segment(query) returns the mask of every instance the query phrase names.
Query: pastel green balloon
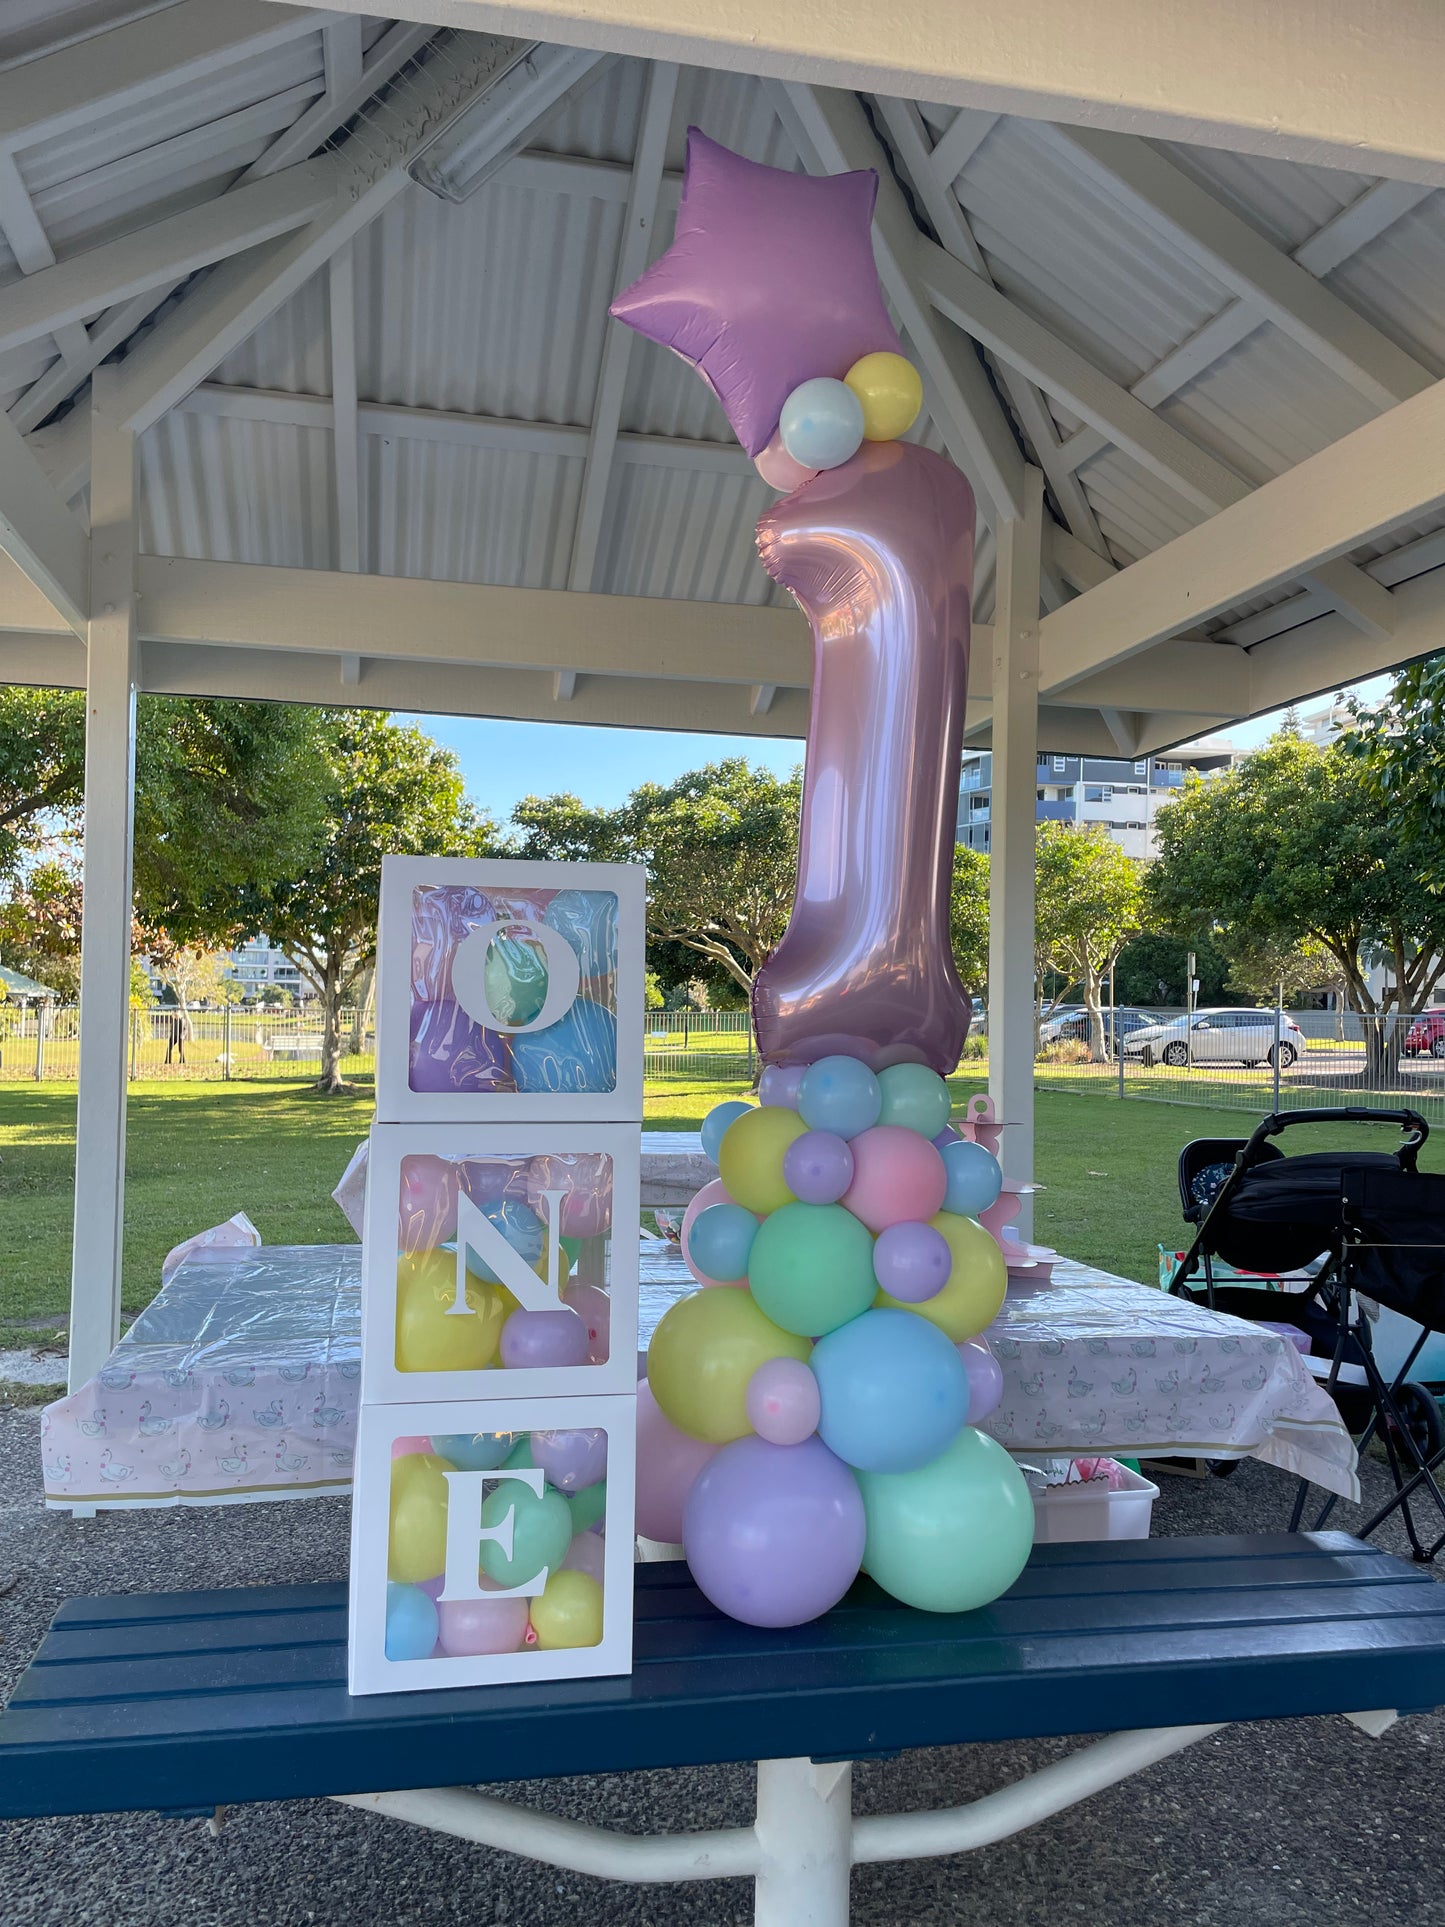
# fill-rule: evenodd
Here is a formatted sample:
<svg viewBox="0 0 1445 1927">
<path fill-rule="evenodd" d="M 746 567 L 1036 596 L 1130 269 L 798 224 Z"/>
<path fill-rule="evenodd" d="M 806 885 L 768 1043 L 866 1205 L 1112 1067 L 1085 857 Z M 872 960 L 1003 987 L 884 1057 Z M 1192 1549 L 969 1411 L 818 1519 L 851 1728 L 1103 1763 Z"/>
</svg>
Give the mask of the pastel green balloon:
<svg viewBox="0 0 1445 1927">
<path fill-rule="evenodd" d="M 564 1496 L 548 1487 L 538 1496 L 518 1480 L 504 1480 L 488 1494 L 481 1508 L 482 1526 L 493 1529 L 502 1525 L 509 1511 L 513 1510 L 511 1556 L 495 1539 L 481 1541 L 480 1564 L 486 1575 L 505 1588 L 528 1582 L 546 1567 L 550 1572 L 559 1568 L 572 1538 L 572 1518 Z"/>
<path fill-rule="evenodd" d="M 588 1530 L 594 1523 L 605 1518 L 607 1500 L 606 1493 L 606 1478 L 576 1492 L 564 1495 L 571 1517 L 573 1534 L 579 1534 Z"/>
<path fill-rule="evenodd" d="M 532 1454 L 530 1433 L 524 1433 L 518 1438 L 517 1442 L 502 1462 L 504 1469 L 535 1469 L 535 1461 Z"/>
<path fill-rule="evenodd" d="M 878 1584 L 905 1604 L 936 1612 L 963 1612 L 984 1605 L 1009 1590 L 1029 1558 L 1034 1534 L 1033 1504 L 1023 1475 L 1003 1448 L 975 1427 L 966 1426 L 941 1455 L 924 1467 L 898 1474 L 855 1473 L 864 1501 L 866 1524 L 865 1569 Z"/>
<path fill-rule="evenodd" d="M 947 1085 L 938 1074 L 924 1065 L 905 1063 L 890 1067 L 876 1074 L 883 1099 L 878 1123 L 911 1129 L 932 1140 L 950 1120 L 951 1100 Z"/>
<path fill-rule="evenodd" d="M 873 1237 L 865 1225 L 842 1205 L 792 1202 L 774 1211 L 760 1224 L 749 1253 L 748 1282 L 753 1298 L 769 1319 L 784 1330 L 805 1337 L 819 1337 L 856 1318 L 872 1304 L 877 1288 L 873 1265 Z"/>
<path fill-rule="evenodd" d="M 666 1419 L 690 1437 L 717 1445 L 744 1437 L 753 1430 L 746 1403 L 747 1384 L 759 1365 L 779 1356 L 807 1359 L 812 1347 L 807 1339 L 780 1328 L 765 1315 L 748 1291 L 721 1286 L 700 1291 L 671 1305 L 656 1327 L 648 1351 L 647 1381 Z"/>
<path fill-rule="evenodd" d="M 500 1021 L 514 1025 L 528 1025 L 539 1015 L 546 997 L 548 982 L 546 961 L 540 945 L 533 940 L 495 935 L 488 947 L 483 967 L 484 990 L 490 1009 Z"/>
</svg>

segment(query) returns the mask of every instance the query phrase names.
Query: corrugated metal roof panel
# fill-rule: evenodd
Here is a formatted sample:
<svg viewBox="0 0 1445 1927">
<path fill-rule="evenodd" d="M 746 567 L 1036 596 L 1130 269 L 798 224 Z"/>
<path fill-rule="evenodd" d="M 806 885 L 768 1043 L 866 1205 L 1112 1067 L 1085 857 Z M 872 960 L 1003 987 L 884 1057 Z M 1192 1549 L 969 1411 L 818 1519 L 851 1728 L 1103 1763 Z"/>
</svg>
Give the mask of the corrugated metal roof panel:
<svg viewBox="0 0 1445 1927">
<path fill-rule="evenodd" d="M 331 394 L 331 373 L 327 277 L 324 273 L 313 276 L 251 335 L 221 362 L 210 379 L 224 384 L 277 389 L 287 393 Z"/>
<path fill-rule="evenodd" d="M 565 588 L 584 463 L 575 459 L 368 436 L 363 442 L 364 570 L 389 575 L 534 588 Z"/>
<path fill-rule="evenodd" d="M 608 592 L 754 604 L 787 600 L 766 575 L 755 553 L 754 530 L 758 516 L 778 498 L 759 478 L 671 470 L 630 464 L 614 469 L 596 586 Z"/>
<path fill-rule="evenodd" d="M 1292 250 L 1348 206 L 1373 184 L 1373 178 L 1339 169 L 1308 166 L 1285 160 L 1241 154 L 1227 150 L 1174 142 L 1160 142 L 1161 149 L 1187 173 L 1281 247 Z"/>
<path fill-rule="evenodd" d="M 1324 278 L 1327 285 L 1418 357 L 1437 376 L 1445 375 L 1445 192 L 1437 191 Z"/>
<path fill-rule="evenodd" d="M 140 438 L 138 457 L 141 491 L 141 543 L 147 552 L 267 565 L 324 569 L 333 566 L 333 477 L 331 437 L 322 431 L 275 424 L 224 420 L 174 411 Z"/>
</svg>

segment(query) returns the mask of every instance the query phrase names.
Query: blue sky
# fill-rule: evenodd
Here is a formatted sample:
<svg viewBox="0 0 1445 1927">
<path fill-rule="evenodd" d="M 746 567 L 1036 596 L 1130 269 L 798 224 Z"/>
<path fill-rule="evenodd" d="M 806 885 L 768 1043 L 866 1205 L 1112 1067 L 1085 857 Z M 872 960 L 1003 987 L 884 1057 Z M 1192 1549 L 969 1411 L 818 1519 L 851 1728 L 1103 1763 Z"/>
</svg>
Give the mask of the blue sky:
<svg viewBox="0 0 1445 1927">
<path fill-rule="evenodd" d="M 642 781 L 668 782 L 687 771 L 726 756 L 739 755 L 783 775 L 803 759 L 802 741 L 421 715 L 416 718 L 435 739 L 456 751 L 472 799 L 505 824 L 516 802 L 524 795 L 571 791 L 592 807 L 615 807 Z M 1224 731 L 1241 751 L 1259 746 L 1279 724 L 1279 712 Z M 1382 676 L 1359 687 L 1369 699 L 1384 691 L 1389 679 Z M 1303 713 L 1319 707 L 1323 698 L 1299 706 Z"/>
</svg>

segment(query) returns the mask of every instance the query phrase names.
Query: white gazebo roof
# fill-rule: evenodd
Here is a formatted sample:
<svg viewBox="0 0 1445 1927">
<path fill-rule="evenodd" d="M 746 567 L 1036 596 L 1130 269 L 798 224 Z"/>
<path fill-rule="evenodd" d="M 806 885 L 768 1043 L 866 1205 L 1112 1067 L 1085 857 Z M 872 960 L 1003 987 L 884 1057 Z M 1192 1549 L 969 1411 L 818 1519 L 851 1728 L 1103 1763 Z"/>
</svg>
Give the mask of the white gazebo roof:
<svg viewBox="0 0 1445 1927">
<path fill-rule="evenodd" d="M 1122 115 L 1074 101 L 1064 122 L 778 77 L 807 70 L 807 52 L 653 37 L 699 65 L 650 61 L 636 50 L 560 58 L 546 44 L 509 99 L 522 150 L 454 205 L 410 182 L 406 169 L 441 127 L 473 128 L 483 148 L 512 50 L 473 22 L 536 32 L 536 11 L 425 0 L 456 27 L 238 0 L 0 0 L 0 518 L 16 565 L 0 579 L 0 678 L 81 682 L 92 369 L 107 360 L 118 416 L 139 431 L 141 686 L 532 717 L 801 735 L 809 674 L 807 633 L 752 551 L 756 517 L 771 500 L 713 400 L 683 363 L 607 324 L 606 306 L 669 237 L 687 126 L 760 160 L 817 169 L 876 165 L 884 179 L 876 237 L 884 285 L 929 390 L 922 433 L 975 483 L 983 509 L 976 616 L 992 615 L 993 525 L 1022 512 L 1025 466 L 1047 477 L 1040 733 L 1046 747 L 1132 752 L 1158 748 L 1436 647 L 1444 598 L 1445 177 L 1437 161 L 1376 142 L 1373 167 L 1320 166 L 1295 155 L 1344 152 L 1323 138 L 1233 130 L 1188 101 L 1188 113 L 1134 117 L 1156 136 L 1198 114 L 1199 143 L 1117 131 Z M 971 735 L 987 741 L 989 650 L 976 645 Z M 558 16 L 556 32 L 633 50 L 638 34 Z M 915 78 L 956 96 L 993 98 L 977 79 Z"/>
</svg>

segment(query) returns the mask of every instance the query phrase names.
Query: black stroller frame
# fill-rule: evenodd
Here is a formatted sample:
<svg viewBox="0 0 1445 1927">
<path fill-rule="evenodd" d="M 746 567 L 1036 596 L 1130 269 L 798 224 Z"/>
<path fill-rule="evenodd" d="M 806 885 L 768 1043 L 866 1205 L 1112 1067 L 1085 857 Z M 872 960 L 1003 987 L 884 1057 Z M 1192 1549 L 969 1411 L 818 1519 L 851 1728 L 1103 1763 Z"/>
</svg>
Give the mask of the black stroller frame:
<svg viewBox="0 0 1445 1927">
<path fill-rule="evenodd" d="M 1204 1301 L 1255 1320 L 1278 1318 L 1333 1346 L 1325 1388 L 1350 1424 L 1350 1405 L 1369 1407 L 1357 1440 L 1361 1456 L 1377 1434 L 1384 1445 L 1396 1492 L 1358 1531 L 1365 1538 L 1398 1509 L 1417 1561 L 1431 1562 L 1445 1545 L 1445 1495 L 1434 1473 L 1445 1459 L 1435 1401 L 1408 1377 L 1432 1329 L 1445 1329 L 1445 1178 L 1418 1174 L 1416 1159 L 1430 1132 L 1425 1119 L 1412 1110 L 1353 1107 L 1303 1110 L 1266 1116 L 1247 1140 L 1197 1140 L 1180 1155 L 1180 1186 L 1185 1218 L 1198 1229 L 1170 1285 L 1171 1292 L 1198 1299 L 1188 1282 L 1202 1268 Z M 1395 1153 L 1313 1154 L 1286 1159 L 1272 1141 L 1294 1124 L 1391 1123 L 1407 1135 Z M 1418 1318 L 1423 1330 L 1400 1369 L 1388 1382 L 1375 1360 L 1366 1297 Z M 1325 1257 L 1307 1292 L 1284 1294 L 1214 1281 L 1215 1257 L 1246 1271 L 1284 1272 L 1311 1262 L 1323 1252 Z M 1439 1238 L 1396 1244 L 1375 1235 L 1374 1214 L 1423 1205 L 1427 1219 L 1442 1218 Z M 1261 1212 L 1257 1228 L 1234 1217 L 1250 1195 L 1249 1176 L 1269 1167 L 1253 1188 L 1257 1196 L 1278 1192 L 1277 1212 L 1289 1206 L 1291 1189 L 1299 1190 L 1294 1223 Z M 1416 1498 L 1429 1498 L 1443 1523 L 1438 1536 L 1426 1542 L 1410 1506 Z M 1195 1180 L 1203 1169 L 1229 1160 L 1229 1170 L 1207 1201 L 1197 1197 Z M 1299 1530 L 1308 1498 L 1309 1484 L 1301 1478 L 1289 1528 Z M 1336 1501 L 1329 1495 L 1311 1529 L 1322 1528 Z M 1425 1419 L 1423 1443 L 1403 1407 Z M 1405 1252 L 1402 1278 L 1384 1254 Z M 1361 1388 L 1345 1381 L 1347 1366 L 1364 1375 Z"/>
</svg>

